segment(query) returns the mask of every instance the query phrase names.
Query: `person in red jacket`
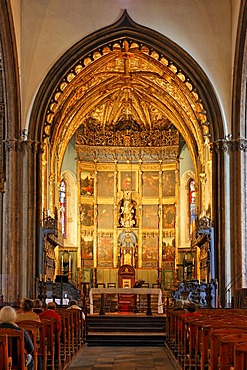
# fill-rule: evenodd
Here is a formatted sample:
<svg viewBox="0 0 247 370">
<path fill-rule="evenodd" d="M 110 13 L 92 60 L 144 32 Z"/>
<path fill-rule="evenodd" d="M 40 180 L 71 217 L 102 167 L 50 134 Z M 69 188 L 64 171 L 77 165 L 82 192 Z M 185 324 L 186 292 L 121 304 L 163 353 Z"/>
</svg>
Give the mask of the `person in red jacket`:
<svg viewBox="0 0 247 370">
<path fill-rule="evenodd" d="M 61 317 L 56 311 L 56 303 L 54 302 L 49 302 L 47 305 L 47 309 L 40 313 L 39 316 L 42 322 L 43 319 L 57 319 L 57 329 L 60 334 L 62 330 L 62 321 Z"/>
</svg>

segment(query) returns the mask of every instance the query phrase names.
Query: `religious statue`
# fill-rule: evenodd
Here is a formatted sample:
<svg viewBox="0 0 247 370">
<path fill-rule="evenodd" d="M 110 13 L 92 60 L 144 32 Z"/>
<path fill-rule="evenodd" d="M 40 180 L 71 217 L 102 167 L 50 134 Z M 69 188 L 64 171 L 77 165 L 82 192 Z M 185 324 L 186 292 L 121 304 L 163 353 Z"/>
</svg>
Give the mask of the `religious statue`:
<svg viewBox="0 0 247 370">
<path fill-rule="evenodd" d="M 119 235 L 119 259 L 120 265 L 130 265 L 134 267 L 136 266 L 137 262 L 137 237 L 135 233 L 123 232 Z"/>
<path fill-rule="evenodd" d="M 136 227 L 136 202 L 131 199 L 131 192 L 125 190 L 123 199 L 120 202 L 120 211 L 119 226 L 127 228 Z"/>
</svg>

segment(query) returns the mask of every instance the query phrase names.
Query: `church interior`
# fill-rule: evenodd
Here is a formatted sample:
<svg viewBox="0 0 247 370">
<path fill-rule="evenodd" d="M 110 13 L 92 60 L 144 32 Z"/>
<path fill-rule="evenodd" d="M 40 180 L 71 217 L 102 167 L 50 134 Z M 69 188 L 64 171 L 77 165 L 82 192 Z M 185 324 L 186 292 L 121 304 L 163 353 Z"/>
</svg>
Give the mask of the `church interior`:
<svg viewBox="0 0 247 370">
<path fill-rule="evenodd" d="M 111 312 L 165 314 L 170 318 L 166 341 L 173 352 L 173 326 L 178 317 L 168 310 L 180 300 L 184 303 L 193 302 L 206 313 L 210 309 L 247 309 L 246 239 L 247 235 L 246 150 L 247 0 L 188 1 L 132 0 L 76 0 L 61 7 L 60 1 L 0 0 L 0 285 L 0 306 L 18 306 L 23 298 L 40 299 L 44 304 L 53 300 L 63 308 L 74 298 L 79 301 L 86 314 Z"/>
</svg>

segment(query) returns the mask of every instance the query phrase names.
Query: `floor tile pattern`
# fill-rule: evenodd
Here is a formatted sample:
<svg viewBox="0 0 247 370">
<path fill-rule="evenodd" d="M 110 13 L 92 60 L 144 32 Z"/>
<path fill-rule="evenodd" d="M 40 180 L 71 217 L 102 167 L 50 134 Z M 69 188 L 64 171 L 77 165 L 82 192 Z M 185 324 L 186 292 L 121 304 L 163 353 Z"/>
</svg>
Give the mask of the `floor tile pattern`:
<svg viewBox="0 0 247 370">
<path fill-rule="evenodd" d="M 141 370 L 178 370 L 180 369 L 169 352 L 165 347 L 89 347 L 85 346 L 75 359 L 72 362 L 67 369 L 70 370 Z"/>
</svg>

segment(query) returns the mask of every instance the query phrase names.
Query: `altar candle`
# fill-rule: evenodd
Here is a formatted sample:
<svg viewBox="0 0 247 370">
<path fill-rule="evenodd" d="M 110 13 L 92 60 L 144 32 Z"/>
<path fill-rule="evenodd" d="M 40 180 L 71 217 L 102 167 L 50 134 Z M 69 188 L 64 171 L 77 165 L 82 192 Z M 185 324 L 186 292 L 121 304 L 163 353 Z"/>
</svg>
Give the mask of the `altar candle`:
<svg viewBox="0 0 247 370">
<path fill-rule="evenodd" d="M 71 270 L 71 254 L 69 257 L 69 270 Z"/>
<path fill-rule="evenodd" d="M 62 268 L 63 266 L 63 254 L 62 257 L 61 262 Z"/>
</svg>

